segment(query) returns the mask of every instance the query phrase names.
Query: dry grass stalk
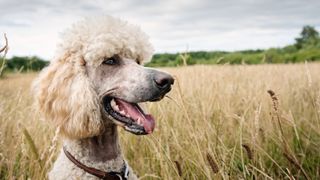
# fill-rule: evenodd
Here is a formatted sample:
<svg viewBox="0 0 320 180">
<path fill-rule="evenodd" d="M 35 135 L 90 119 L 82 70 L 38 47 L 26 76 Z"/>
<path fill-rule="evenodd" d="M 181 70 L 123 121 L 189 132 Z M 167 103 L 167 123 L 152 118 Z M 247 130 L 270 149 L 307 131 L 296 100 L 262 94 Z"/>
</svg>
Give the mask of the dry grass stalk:
<svg viewBox="0 0 320 180">
<path fill-rule="evenodd" d="M 273 90 L 269 90 L 266 92 L 268 92 L 271 98 L 273 103 L 273 107 L 276 112 L 278 112 L 278 107 L 279 105 L 278 98 Z"/>
<path fill-rule="evenodd" d="M 5 41 L 5 45 L 1 48 L 0 49 L 0 53 L 4 52 L 6 54 L 8 50 L 8 40 L 6 34 L 4 34 Z"/>
<path fill-rule="evenodd" d="M 187 66 L 187 64 L 188 66 L 187 61 L 190 57 L 189 53 L 188 52 L 188 47 L 185 52 L 180 54 L 179 55 L 183 62 L 183 66 Z"/>
<path fill-rule="evenodd" d="M 261 138 L 262 143 L 264 143 L 266 140 L 265 133 L 263 129 L 264 128 L 259 128 L 259 135 Z"/>
<path fill-rule="evenodd" d="M 19 125 L 22 130 L 22 132 L 28 145 L 29 145 L 29 147 L 36 160 L 38 161 L 40 167 L 42 168 L 43 166 L 42 162 L 39 155 L 38 150 L 33 139 L 27 129 L 20 124 L 21 125 Z"/>
<path fill-rule="evenodd" d="M 283 153 L 283 154 L 286 159 L 292 164 L 295 166 L 297 167 L 295 168 L 300 168 L 300 164 L 296 161 L 295 157 L 294 157 L 290 154 L 286 152 Z"/>
<path fill-rule="evenodd" d="M 246 153 L 249 159 L 252 160 L 253 158 L 253 151 L 248 144 L 243 144 L 242 146 L 246 151 Z"/>
<path fill-rule="evenodd" d="M 180 164 L 179 161 L 174 161 L 175 164 L 178 172 L 178 174 L 181 178 L 182 176 L 182 169 Z"/>
<path fill-rule="evenodd" d="M 295 180 L 295 179 L 291 172 L 287 167 L 286 170 L 288 172 L 288 176 L 290 180 Z"/>
<path fill-rule="evenodd" d="M 259 119 L 261 112 L 261 104 L 260 102 L 258 106 L 254 112 L 255 116 L 254 114 L 254 121 L 253 134 L 252 141 L 253 147 L 257 145 L 260 142 L 258 141 L 260 126 L 260 117 Z"/>
<path fill-rule="evenodd" d="M 44 169 L 43 167 L 41 174 L 40 172 L 41 177 L 46 177 L 46 170 L 47 172 L 49 168 L 50 169 L 51 164 L 52 165 L 56 150 L 57 150 L 58 140 L 60 129 L 60 127 L 58 127 L 55 132 L 55 134 L 51 142 L 51 144 L 47 151 L 44 151 L 44 153 L 42 153 L 41 158 L 42 161 L 46 163 L 44 163 Z"/>
<path fill-rule="evenodd" d="M 284 132 L 282 126 L 282 124 L 280 119 L 279 110 L 278 112 L 279 108 L 279 105 L 278 98 L 275 93 L 274 91 L 270 90 L 266 91 L 268 92 L 272 100 L 273 104 L 274 113 L 277 119 L 278 127 L 279 127 L 281 140 L 286 144 L 286 141 L 284 137 Z"/>
<path fill-rule="evenodd" d="M 209 152 L 207 154 L 207 159 L 211 169 L 214 174 L 218 173 L 219 172 L 219 168 L 218 165 L 215 161 L 213 157 L 211 156 Z"/>
<path fill-rule="evenodd" d="M 276 96 L 274 91 L 270 90 L 266 91 L 268 92 L 273 102 L 273 108 L 277 119 L 278 125 L 280 132 L 280 136 L 282 143 L 283 147 L 284 155 L 289 162 L 301 170 L 302 173 L 306 179 L 310 179 L 307 174 L 303 168 L 301 164 L 290 149 L 290 147 L 284 135 L 284 133 L 282 125 L 280 118 L 279 111 L 279 106 L 278 97 Z"/>
<path fill-rule="evenodd" d="M 8 41 L 6 34 L 4 34 L 5 44 L 0 50 L 0 53 L 4 52 L 4 55 L 1 57 L 0 58 L 2 59 L 2 63 L 0 67 L 0 77 L 3 76 L 3 72 L 5 68 L 6 64 L 4 63 L 6 63 L 6 59 L 5 58 L 9 48 Z"/>
<path fill-rule="evenodd" d="M 308 69 L 308 64 L 306 60 L 305 62 L 305 68 L 306 74 L 308 81 L 308 86 L 311 87 L 312 85 L 312 80 L 309 68 Z"/>
</svg>

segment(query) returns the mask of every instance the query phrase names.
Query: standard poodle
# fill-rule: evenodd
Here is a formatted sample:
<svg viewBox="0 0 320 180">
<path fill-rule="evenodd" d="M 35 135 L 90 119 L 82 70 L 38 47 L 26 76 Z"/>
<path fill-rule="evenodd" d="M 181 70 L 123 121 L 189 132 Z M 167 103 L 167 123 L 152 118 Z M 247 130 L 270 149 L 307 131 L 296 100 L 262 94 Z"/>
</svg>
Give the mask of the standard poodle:
<svg viewBox="0 0 320 180">
<path fill-rule="evenodd" d="M 117 126 L 123 127 L 127 131 L 137 135 L 151 134 L 155 127 L 155 120 L 150 114 L 146 114 L 137 103 L 161 100 L 171 89 L 174 79 L 167 73 L 140 66 L 144 62 L 150 60 L 153 50 L 147 36 L 137 27 L 119 19 L 108 16 L 94 17 L 85 19 L 75 24 L 62 35 L 62 42 L 58 45 L 55 58 L 51 61 L 49 66 L 44 69 L 34 83 L 36 103 L 44 118 L 59 128 L 63 139 L 63 147 L 49 175 L 49 179 L 59 180 L 64 179 L 138 179 L 128 165 L 121 152 L 118 135 Z"/>
</svg>

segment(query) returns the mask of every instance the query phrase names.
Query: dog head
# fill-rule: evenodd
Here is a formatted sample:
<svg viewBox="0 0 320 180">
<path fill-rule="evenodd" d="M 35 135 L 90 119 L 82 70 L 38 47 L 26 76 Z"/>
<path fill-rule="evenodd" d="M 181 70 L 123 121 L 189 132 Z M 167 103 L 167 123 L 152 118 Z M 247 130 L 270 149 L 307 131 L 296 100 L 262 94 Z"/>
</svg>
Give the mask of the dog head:
<svg viewBox="0 0 320 180">
<path fill-rule="evenodd" d="M 147 134 L 152 132 L 155 126 L 154 120 L 152 116 L 143 112 L 137 103 L 148 101 L 154 101 L 162 99 L 166 93 L 170 91 L 172 85 L 174 80 L 169 74 L 149 68 L 142 67 L 141 64 L 151 58 L 153 51 L 146 35 L 137 27 L 115 18 L 107 16 L 86 19 L 74 25 L 64 33 L 62 43 L 59 44 L 55 60 L 51 61 L 50 65 L 42 71 L 34 83 L 35 95 L 37 104 L 44 117 L 53 121 L 55 125 L 59 126 L 62 134 L 70 138 L 83 138 L 98 135 L 103 132 L 104 128 L 112 123 L 122 126 L 127 130 L 135 134 Z"/>
</svg>

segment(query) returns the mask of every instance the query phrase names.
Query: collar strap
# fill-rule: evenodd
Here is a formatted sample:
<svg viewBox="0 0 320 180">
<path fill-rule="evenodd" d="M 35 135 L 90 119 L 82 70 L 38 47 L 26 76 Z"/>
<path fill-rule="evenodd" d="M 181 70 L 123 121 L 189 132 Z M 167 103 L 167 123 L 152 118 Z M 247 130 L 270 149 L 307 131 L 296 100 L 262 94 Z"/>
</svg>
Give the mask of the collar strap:
<svg viewBox="0 0 320 180">
<path fill-rule="evenodd" d="M 79 161 L 73 156 L 72 156 L 70 152 L 67 151 L 65 147 L 63 147 L 63 150 L 67 158 L 78 167 L 85 171 L 86 172 L 99 178 L 105 180 L 126 180 L 128 179 L 129 171 L 126 161 L 124 161 L 124 165 L 120 172 L 116 172 L 114 171 L 107 172 L 87 166 L 83 164 Z"/>
</svg>

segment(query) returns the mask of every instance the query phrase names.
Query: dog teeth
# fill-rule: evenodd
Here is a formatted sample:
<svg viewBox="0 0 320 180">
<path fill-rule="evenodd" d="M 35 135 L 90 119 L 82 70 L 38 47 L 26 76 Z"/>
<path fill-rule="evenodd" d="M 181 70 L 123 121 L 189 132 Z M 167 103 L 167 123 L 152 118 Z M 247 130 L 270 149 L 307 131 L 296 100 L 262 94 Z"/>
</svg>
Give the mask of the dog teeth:
<svg viewBox="0 0 320 180">
<path fill-rule="evenodd" d="M 118 112 L 122 115 L 126 115 L 125 111 L 123 110 L 122 110 Z"/>
<path fill-rule="evenodd" d="M 113 98 L 111 101 L 111 105 L 112 107 L 116 106 L 115 100 Z"/>
<path fill-rule="evenodd" d="M 143 125 L 142 122 L 142 121 L 139 117 L 137 120 L 137 124 L 139 125 Z"/>
<path fill-rule="evenodd" d="M 120 110 L 119 107 L 114 100 L 113 98 L 110 103 L 113 110 L 117 111 L 119 113 L 124 116 L 128 118 L 131 118 L 130 115 L 123 110 Z"/>
<path fill-rule="evenodd" d="M 118 106 L 115 102 L 114 99 L 112 99 L 111 104 L 111 106 L 114 110 L 119 111 L 119 107 Z"/>
</svg>

